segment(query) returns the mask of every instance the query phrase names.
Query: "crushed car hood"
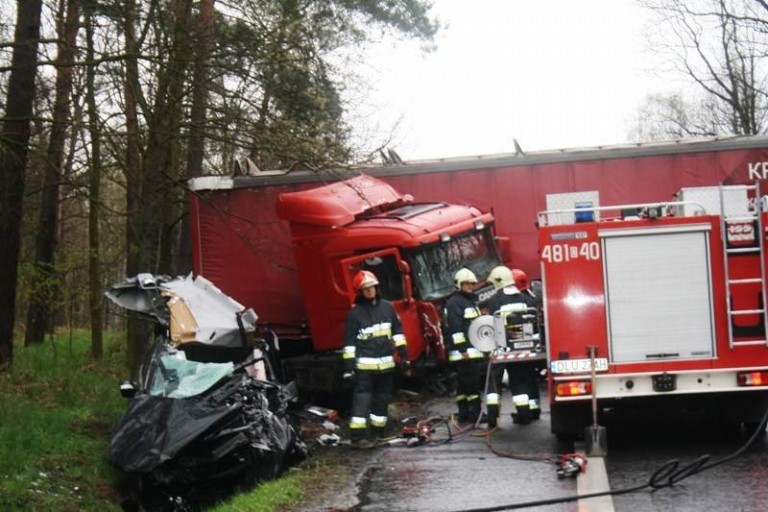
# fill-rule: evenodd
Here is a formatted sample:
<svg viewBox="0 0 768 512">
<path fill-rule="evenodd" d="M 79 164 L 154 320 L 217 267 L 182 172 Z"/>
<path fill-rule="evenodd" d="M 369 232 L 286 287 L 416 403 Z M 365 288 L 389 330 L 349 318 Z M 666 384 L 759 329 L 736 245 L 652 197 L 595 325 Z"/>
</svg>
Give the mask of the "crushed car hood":
<svg viewBox="0 0 768 512">
<path fill-rule="evenodd" d="M 173 279 L 165 275 L 140 274 L 112 286 L 105 294 L 112 301 L 123 308 L 140 313 L 170 328 L 170 342 L 174 344 L 193 342 L 222 346 L 241 346 L 242 331 L 249 333 L 254 331 L 257 315 L 252 309 L 247 309 L 236 301 L 223 293 L 211 282 L 201 276 L 193 278 L 191 274 L 183 278 Z"/>
</svg>

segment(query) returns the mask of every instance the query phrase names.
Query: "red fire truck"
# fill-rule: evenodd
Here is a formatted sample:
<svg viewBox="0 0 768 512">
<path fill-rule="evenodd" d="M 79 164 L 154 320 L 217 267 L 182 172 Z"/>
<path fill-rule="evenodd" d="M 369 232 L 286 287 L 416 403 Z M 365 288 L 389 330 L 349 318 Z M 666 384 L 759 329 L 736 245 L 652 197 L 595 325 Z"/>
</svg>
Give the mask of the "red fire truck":
<svg viewBox="0 0 768 512">
<path fill-rule="evenodd" d="M 605 206 L 568 194 L 571 204 L 539 213 L 539 246 L 543 278 L 552 432 L 561 437 L 572 437 L 592 423 L 592 400 L 595 395 L 600 414 L 650 406 L 655 415 L 682 409 L 708 410 L 729 422 L 742 422 L 753 430 L 768 405 L 768 338 L 766 334 L 766 207 L 757 185 L 683 188 L 673 201 Z M 551 196 L 547 204 L 557 204 L 558 196 Z"/>
</svg>

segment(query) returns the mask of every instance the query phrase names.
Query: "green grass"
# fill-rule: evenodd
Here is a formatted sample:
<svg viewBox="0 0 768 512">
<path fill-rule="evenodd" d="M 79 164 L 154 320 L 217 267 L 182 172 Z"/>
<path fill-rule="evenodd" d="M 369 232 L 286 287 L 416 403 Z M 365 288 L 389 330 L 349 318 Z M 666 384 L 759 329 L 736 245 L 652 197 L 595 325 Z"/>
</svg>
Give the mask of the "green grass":
<svg viewBox="0 0 768 512">
<path fill-rule="evenodd" d="M 251 491 L 237 495 L 213 508 L 210 512 L 277 512 L 293 510 L 297 505 L 307 505 L 315 493 L 330 486 L 336 485 L 342 482 L 345 478 L 338 468 L 343 462 L 337 450 L 326 457 L 322 455 L 308 459 L 295 468 L 291 469 L 282 477 L 274 481 L 264 482 Z"/>
<path fill-rule="evenodd" d="M 120 511 L 120 497 L 117 487 L 121 475 L 108 463 L 108 445 L 112 429 L 127 408 L 128 402 L 119 395 L 118 384 L 127 377 L 125 343 L 118 333 L 110 333 L 105 343 L 103 360 L 95 363 L 90 357 L 90 339 L 88 331 L 61 334 L 37 347 L 15 346 L 13 367 L 0 372 L 0 511 L 48 510 L 63 511 Z M 312 493 L 307 491 L 328 477 L 328 468 L 315 458 L 277 480 L 263 483 L 253 490 L 236 496 L 215 508 L 215 512 L 277 512 L 308 499 Z"/>
<path fill-rule="evenodd" d="M 297 503 L 304 495 L 302 488 L 302 481 L 305 475 L 298 473 L 293 473 L 279 479 L 261 484 L 252 491 L 237 495 L 212 509 L 215 512 L 272 512 L 278 510 L 282 507 Z"/>
<path fill-rule="evenodd" d="M 40 346 L 31 347 L 15 346 L 14 366 L 0 373 L 0 498 L 0 510 L 120 510 L 114 486 L 117 475 L 106 460 L 110 431 L 127 405 L 117 391 L 117 384 L 124 373 L 122 345 L 114 334 L 107 340 L 104 359 L 96 364 L 90 358 L 90 341 L 87 333 L 78 332 L 55 337 Z"/>
</svg>

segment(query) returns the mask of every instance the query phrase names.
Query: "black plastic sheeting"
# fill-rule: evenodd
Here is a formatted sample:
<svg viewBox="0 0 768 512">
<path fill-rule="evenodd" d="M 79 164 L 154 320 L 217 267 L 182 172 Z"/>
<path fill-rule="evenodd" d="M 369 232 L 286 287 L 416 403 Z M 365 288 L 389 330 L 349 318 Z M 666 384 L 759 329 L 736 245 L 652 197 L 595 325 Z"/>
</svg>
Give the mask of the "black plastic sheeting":
<svg viewBox="0 0 768 512">
<path fill-rule="evenodd" d="M 140 394 L 134 397 L 128 410 L 114 432 L 110 445 L 110 461 L 119 468 L 138 477 L 138 491 L 136 499 L 147 510 L 194 510 L 217 502 L 236 492 L 247 489 L 262 480 L 274 478 L 290 465 L 307 457 L 307 449 L 287 415 L 287 401 L 280 385 L 253 379 L 242 373 L 224 379 L 201 396 L 179 399 Z"/>
</svg>

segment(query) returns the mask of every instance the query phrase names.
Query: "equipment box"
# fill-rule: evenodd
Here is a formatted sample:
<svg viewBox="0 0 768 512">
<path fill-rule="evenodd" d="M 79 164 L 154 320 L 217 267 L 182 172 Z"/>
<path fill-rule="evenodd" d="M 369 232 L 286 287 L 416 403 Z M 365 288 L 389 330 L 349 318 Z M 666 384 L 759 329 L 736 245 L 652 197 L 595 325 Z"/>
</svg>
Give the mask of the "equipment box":
<svg viewBox="0 0 768 512">
<path fill-rule="evenodd" d="M 747 188 L 735 186 L 723 188 L 721 197 L 721 190 L 718 186 L 708 187 L 682 188 L 678 195 L 678 201 L 690 202 L 699 204 L 683 204 L 678 207 L 677 216 L 712 215 L 739 216 L 749 215 L 750 205 L 747 193 Z M 721 200 L 723 206 L 725 211 L 721 213 Z M 700 211 L 702 206 L 705 211 Z"/>
<path fill-rule="evenodd" d="M 548 225 L 567 225 L 582 222 L 589 222 L 599 220 L 599 212 L 591 209 L 599 207 L 599 191 L 582 191 L 582 192 L 547 194 L 546 199 L 548 211 L 585 209 L 585 212 L 561 212 L 548 214 L 546 221 Z"/>
</svg>

